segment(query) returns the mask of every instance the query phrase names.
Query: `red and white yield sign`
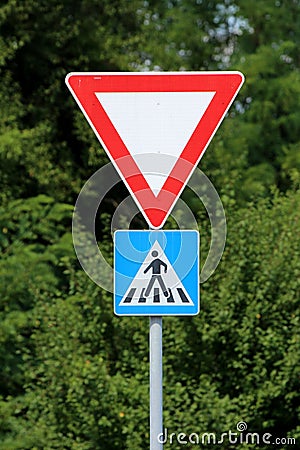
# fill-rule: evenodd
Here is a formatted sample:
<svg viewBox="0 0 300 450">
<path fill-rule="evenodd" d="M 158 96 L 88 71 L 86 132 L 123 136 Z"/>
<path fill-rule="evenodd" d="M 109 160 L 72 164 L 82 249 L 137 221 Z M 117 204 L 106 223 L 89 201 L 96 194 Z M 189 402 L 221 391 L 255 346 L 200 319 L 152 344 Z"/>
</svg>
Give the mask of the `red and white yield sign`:
<svg viewBox="0 0 300 450">
<path fill-rule="evenodd" d="M 67 85 L 85 116 L 151 228 L 161 228 L 202 156 L 244 81 L 243 75 L 239 72 L 169 72 L 105 73 L 69 73 L 66 78 Z"/>
</svg>

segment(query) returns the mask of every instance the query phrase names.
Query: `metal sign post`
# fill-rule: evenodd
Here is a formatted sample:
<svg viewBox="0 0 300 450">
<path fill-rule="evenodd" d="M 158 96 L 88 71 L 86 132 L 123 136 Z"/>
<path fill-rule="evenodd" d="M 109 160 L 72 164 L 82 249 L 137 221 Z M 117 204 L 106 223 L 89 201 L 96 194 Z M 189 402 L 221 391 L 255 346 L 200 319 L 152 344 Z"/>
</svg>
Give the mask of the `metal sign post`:
<svg viewBox="0 0 300 450">
<path fill-rule="evenodd" d="M 149 334 L 150 352 L 150 450 L 162 450 L 163 445 L 158 439 L 163 430 L 163 399 L 162 376 L 162 317 L 151 316 L 150 319 L 150 330 Z"/>
</svg>

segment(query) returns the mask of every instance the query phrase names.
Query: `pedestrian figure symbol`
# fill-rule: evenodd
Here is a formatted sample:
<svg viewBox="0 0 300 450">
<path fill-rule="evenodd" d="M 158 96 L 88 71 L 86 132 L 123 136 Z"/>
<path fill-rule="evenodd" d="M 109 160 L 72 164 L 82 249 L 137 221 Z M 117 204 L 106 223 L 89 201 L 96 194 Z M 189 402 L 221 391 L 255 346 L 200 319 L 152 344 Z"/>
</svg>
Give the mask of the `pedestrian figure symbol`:
<svg viewBox="0 0 300 450">
<path fill-rule="evenodd" d="M 162 261 L 161 259 L 157 258 L 158 254 L 158 250 L 154 250 L 150 253 L 155 259 L 150 263 L 144 271 L 144 275 L 145 274 L 150 270 L 152 270 L 152 275 L 144 294 L 147 298 L 150 294 L 150 292 L 155 283 L 155 281 L 157 281 L 163 291 L 165 298 L 169 296 L 168 290 L 163 280 L 161 273 L 161 267 L 164 267 L 164 273 L 167 273 L 167 264 Z"/>
<path fill-rule="evenodd" d="M 170 305 L 174 306 L 193 305 L 193 301 L 186 289 L 177 275 L 172 265 L 165 252 L 160 245 L 158 241 L 154 242 L 146 257 L 142 259 L 140 267 L 129 286 L 128 285 L 120 303 L 120 307 L 131 305 L 141 306 L 144 305 L 152 306 L 161 305 Z"/>
</svg>

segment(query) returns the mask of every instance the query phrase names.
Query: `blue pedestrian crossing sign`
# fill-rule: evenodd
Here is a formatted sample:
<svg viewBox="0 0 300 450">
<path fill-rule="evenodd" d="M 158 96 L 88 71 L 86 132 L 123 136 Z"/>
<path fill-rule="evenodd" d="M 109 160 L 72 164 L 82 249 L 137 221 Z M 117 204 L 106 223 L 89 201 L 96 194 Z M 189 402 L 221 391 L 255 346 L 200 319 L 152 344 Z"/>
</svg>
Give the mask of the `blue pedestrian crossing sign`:
<svg viewBox="0 0 300 450">
<path fill-rule="evenodd" d="M 117 230 L 114 235 L 115 248 L 114 253 L 115 264 L 114 269 L 114 306 L 115 314 L 122 316 L 163 316 L 170 315 L 175 316 L 196 315 L 199 311 L 199 232 L 192 230 L 176 230 L 172 231 L 160 230 L 139 231 L 135 230 Z"/>
</svg>

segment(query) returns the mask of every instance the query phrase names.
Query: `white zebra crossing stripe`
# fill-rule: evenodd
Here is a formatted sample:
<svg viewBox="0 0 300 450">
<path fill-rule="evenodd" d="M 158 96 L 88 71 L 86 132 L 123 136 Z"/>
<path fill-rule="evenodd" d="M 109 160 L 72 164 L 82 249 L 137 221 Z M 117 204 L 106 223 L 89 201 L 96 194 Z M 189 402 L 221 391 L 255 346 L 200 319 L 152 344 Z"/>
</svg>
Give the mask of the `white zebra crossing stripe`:
<svg viewBox="0 0 300 450">
<path fill-rule="evenodd" d="M 154 195 L 158 195 L 175 164 L 211 102 L 215 94 L 214 89 L 210 92 L 137 92 L 133 93 L 97 92 L 95 94 L 107 113 L 129 151 L 138 165 Z M 151 158 L 141 158 L 140 155 L 151 155 Z M 173 156 L 173 158 L 166 158 L 164 155 Z"/>
<path fill-rule="evenodd" d="M 182 288 L 177 288 L 173 290 L 168 289 L 168 298 L 164 295 L 161 289 L 154 287 L 152 296 L 146 297 L 144 296 L 145 291 L 144 287 L 140 292 L 135 288 L 129 289 L 127 296 L 122 300 L 121 304 L 128 304 L 141 306 L 155 304 L 156 306 L 159 302 L 160 305 L 174 305 L 174 306 L 191 304 L 191 301 L 186 295 Z"/>
<path fill-rule="evenodd" d="M 154 243 L 127 290 L 120 303 L 120 306 L 131 304 L 129 305 L 142 306 L 157 305 L 180 306 L 193 305 L 193 302 L 182 283 L 177 275 L 159 243 L 156 240 Z M 160 274 L 158 275 L 154 275 L 151 270 L 146 271 L 149 266 L 155 259 L 159 259 L 166 267 L 166 272 L 164 272 L 164 267 L 161 267 Z M 165 295 L 158 279 L 160 276 L 167 289 L 166 295 Z M 145 296 L 148 285 L 151 281 L 152 285 L 149 295 Z M 153 256 L 153 252 L 157 252 L 157 256 Z"/>
</svg>

